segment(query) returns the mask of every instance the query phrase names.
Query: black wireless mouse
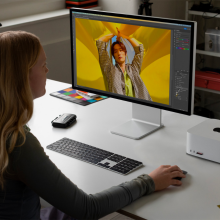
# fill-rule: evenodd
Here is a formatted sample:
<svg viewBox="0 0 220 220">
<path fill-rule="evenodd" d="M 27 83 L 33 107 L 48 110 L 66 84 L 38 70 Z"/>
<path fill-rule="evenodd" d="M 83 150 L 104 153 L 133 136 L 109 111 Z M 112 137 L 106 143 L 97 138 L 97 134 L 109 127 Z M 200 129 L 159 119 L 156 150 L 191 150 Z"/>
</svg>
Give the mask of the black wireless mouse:
<svg viewBox="0 0 220 220">
<path fill-rule="evenodd" d="M 176 177 L 174 178 L 173 179 L 181 180 L 183 178 L 181 177 Z M 187 173 L 187 171 L 182 170 L 183 174 L 186 175 Z"/>
</svg>

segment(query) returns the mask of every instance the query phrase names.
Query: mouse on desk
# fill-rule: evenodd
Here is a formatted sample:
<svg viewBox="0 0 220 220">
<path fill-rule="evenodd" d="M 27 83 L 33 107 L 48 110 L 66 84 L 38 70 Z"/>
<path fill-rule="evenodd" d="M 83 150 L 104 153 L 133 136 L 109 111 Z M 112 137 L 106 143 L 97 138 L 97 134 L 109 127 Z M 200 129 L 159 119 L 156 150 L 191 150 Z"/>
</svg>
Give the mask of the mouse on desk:
<svg viewBox="0 0 220 220">
<path fill-rule="evenodd" d="M 173 179 L 181 180 L 183 178 L 181 177 L 176 177 L 174 178 Z M 186 175 L 187 173 L 187 171 L 182 170 L 183 174 Z"/>
</svg>

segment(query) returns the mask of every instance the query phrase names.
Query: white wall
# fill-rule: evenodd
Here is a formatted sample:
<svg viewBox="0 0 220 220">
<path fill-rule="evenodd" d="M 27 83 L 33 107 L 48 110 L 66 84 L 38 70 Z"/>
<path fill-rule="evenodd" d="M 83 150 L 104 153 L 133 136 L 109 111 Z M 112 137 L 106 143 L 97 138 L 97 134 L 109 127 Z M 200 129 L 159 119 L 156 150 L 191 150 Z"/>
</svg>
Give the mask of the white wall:
<svg viewBox="0 0 220 220">
<path fill-rule="evenodd" d="M 0 0 L 0 22 L 4 20 L 12 19 L 35 14 L 47 12 L 62 9 L 66 8 L 65 7 L 65 0 Z"/>
<path fill-rule="evenodd" d="M 185 17 L 185 4 L 186 0 L 153 0 L 149 1 L 153 3 L 152 8 L 152 10 L 153 16 L 169 18 L 184 19 Z M 111 11 L 123 13 L 137 14 L 138 12 L 139 5 L 141 4 L 141 0 L 99 0 L 99 3 L 103 10 L 107 11 Z"/>
<path fill-rule="evenodd" d="M 71 57 L 70 42 L 70 32 L 69 15 L 64 15 L 66 16 L 61 16 L 57 18 L 52 18 L 44 20 L 41 20 L 23 24 L 16 25 L 12 27 L 4 27 L 0 28 L 0 32 L 12 30 L 22 30 L 33 33 L 39 37 L 46 53 L 49 71 L 48 76 L 49 79 L 53 79 L 58 81 L 67 82 L 71 83 L 71 60 L 70 55 Z"/>
<path fill-rule="evenodd" d="M 99 4 L 102 8 L 102 10 L 107 11 L 117 12 L 120 13 L 137 14 L 138 10 L 138 7 L 141 2 L 141 0 L 99 0 Z"/>
<path fill-rule="evenodd" d="M 186 0 L 152 0 L 153 4 L 154 3 L 152 7 L 153 7 L 153 16 L 163 17 L 167 18 L 184 19 L 185 19 L 185 4 Z"/>
</svg>

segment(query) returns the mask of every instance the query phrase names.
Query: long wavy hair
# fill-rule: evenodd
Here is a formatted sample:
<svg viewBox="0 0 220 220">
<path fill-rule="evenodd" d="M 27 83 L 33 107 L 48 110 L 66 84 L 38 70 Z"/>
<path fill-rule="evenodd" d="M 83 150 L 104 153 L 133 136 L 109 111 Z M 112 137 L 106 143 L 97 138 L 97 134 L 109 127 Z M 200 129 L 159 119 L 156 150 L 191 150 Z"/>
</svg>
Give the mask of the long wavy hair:
<svg viewBox="0 0 220 220">
<path fill-rule="evenodd" d="M 29 82 L 29 72 L 36 62 L 40 52 L 41 46 L 39 39 L 33 34 L 22 31 L 9 31 L 7 32 L 0 33 L 0 185 L 4 190 L 4 181 L 5 183 L 4 174 L 6 173 L 9 162 L 9 155 L 13 150 L 16 147 L 22 146 L 26 139 L 26 132 L 23 126 L 31 119 L 33 112 L 33 99 Z M 22 140 L 18 145 L 18 138 Z"/>
</svg>

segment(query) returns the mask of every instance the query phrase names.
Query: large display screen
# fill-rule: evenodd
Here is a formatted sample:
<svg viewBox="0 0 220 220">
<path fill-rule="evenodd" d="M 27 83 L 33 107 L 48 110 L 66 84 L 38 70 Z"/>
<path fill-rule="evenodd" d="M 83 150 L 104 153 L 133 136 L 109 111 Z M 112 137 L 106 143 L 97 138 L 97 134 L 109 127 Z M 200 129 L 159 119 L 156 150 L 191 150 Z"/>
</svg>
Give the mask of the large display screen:
<svg viewBox="0 0 220 220">
<path fill-rule="evenodd" d="M 168 20 L 162 21 L 159 19 L 144 20 L 143 16 L 128 16 L 112 13 L 96 12 L 89 10 L 75 9 L 71 9 L 71 32 L 73 72 L 73 86 L 82 90 L 89 91 L 94 93 L 99 92 L 106 95 L 142 104 L 147 103 L 152 106 L 156 105 L 164 109 L 171 108 L 177 111 L 184 111 L 188 113 L 191 106 L 189 102 L 191 99 L 192 76 L 193 24 L 177 22 Z"/>
</svg>

